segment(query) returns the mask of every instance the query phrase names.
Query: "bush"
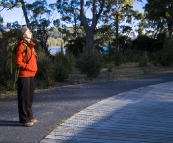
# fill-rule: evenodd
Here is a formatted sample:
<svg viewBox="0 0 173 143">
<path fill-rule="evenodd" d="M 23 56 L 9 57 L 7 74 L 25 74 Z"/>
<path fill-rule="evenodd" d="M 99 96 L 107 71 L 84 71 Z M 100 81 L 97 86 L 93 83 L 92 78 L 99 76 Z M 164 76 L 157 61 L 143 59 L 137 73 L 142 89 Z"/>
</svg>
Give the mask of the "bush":
<svg viewBox="0 0 173 143">
<path fill-rule="evenodd" d="M 72 53 L 68 52 L 66 52 L 64 56 L 65 56 L 65 58 L 64 62 L 66 69 L 67 67 L 68 73 L 71 73 L 73 71 L 75 64 L 75 58 Z"/>
<path fill-rule="evenodd" d="M 75 62 L 74 61 L 74 57 L 71 53 L 67 52 L 64 54 L 63 52 L 59 52 L 61 53 L 57 53 L 55 56 L 54 63 L 54 77 L 56 81 L 60 81 L 61 82 L 65 81 L 69 76 L 69 74 L 73 71 Z"/>
<path fill-rule="evenodd" d="M 102 64 L 103 62 L 101 54 L 96 51 L 88 51 L 86 50 L 80 57 L 77 61 L 76 64 L 77 68 L 83 73 L 88 75 L 86 76 L 93 78 L 93 77 L 97 77 L 100 72 L 101 68 L 102 68 Z"/>
<path fill-rule="evenodd" d="M 68 71 L 65 67 L 62 61 L 59 61 L 59 63 L 56 63 L 54 69 L 54 79 L 57 81 L 62 82 L 66 80 L 69 76 Z"/>
<path fill-rule="evenodd" d="M 147 64 L 149 60 L 148 61 L 148 56 L 147 52 L 144 52 L 139 61 L 139 65 L 137 66 L 142 67 L 148 66 L 147 65 Z"/>
<path fill-rule="evenodd" d="M 14 44 L 16 42 L 16 38 L 14 38 L 16 35 L 16 31 L 14 30 L 10 30 L 12 31 L 3 31 L 3 35 L 0 39 L 0 56 L 1 54 L 0 59 L 0 84 L 1 82 L 0 87 L 1 89 L 0 90 L 4 89 L 9 90 L 13 90 L 14 88 L 13 89 L 14 85 L 13 87 L 14 81 L 14 74 L 13 76 L 10 72 L 10 69 L 8 69 L 6 64 L 7 62 L 7 53 L 8 55 L 7 51 L 8 47 L 10 44 Z"/>
<path fill-rule="evenodd" d="M 112 72 L 112 64 L 111 63 L 107 65 L 107 72 Z"/>
<path fill-rule="evenodd" d="M 164 48 L 161 50 L 157 52 L 157 60 L 161 65 L 166 66 L 172 66 L 173 64 L 173 47 L 172 49 L 173 45 L 172 47 L 173 43 L 173 40 L 169 40 L 169 42 L 168 40 L 166 44 L 165 42 Z"/>
<path fill-rule="evenodd" d="M 119 66 L 122 62 L 122 56 L 120 51 L 116 50 L 113 56 L 112 57 L 113 63 L 114 61 L 115 66 Z"/>
<path fill-rule="evenodd" d="M 72 71 L 74 67 L 74 56 L 68 52 L 65 54 L 62 52 L 56 54 L 53 59 L 45 54 L 44 52 L 39 51 L 38 54 L 38 71 L 36 76 L 38 79 L 42 79 L 47 81 L 47 85 L 48 87 L 54 84 L 55 81 L 63 82 L 64 81 L 68 78 L 69 75 Z"/>
<path fill-rule="evenodd" d="M 53 79 L 53 63 L 51 59 L 49 58 L 51 57 L 46 56 L 46 55 L 45 53 L 40 51 L 39 53 L 38 51 L 38 57 L 39 57 L 37 62 L 38 64 L 38 70 L 36 76 L 36 78 L 46 80 L 47 84 L 46 86 L 48 87 L 52 85 L 51 84 Z"/>
<path fill-rule="evenodd" d="M 69 41 L 68 40 L 68 44 L 64 46 L 67 47 L 66 51 L 71 52 L 69 53 L 73 53 L 74 56 L 77 57 L 82 53 L 83 53 L 83 46 L 85 45 L 86 41 L 85 37 L 78 37 L 76 38 Z"/>
<path fill-rule="evenodd" d="M 151 59 L 151 64 L 155 65 L 153 66 L 158 66 L 159 65 L 158 58 L 158 53 L 157 55 L 158 52 L 154 53 L 152 53 L 150 57 Z"/>
<path fill-rule="evenodd" d="M 125 51 L 125 52 L 123 56 L 123 61 L 124 63 L 131 62 L 139 62 L 139 60 L 141 56 L 142 52 L 140 51 L 132 50 L 129 50 Z"/>
</svg>

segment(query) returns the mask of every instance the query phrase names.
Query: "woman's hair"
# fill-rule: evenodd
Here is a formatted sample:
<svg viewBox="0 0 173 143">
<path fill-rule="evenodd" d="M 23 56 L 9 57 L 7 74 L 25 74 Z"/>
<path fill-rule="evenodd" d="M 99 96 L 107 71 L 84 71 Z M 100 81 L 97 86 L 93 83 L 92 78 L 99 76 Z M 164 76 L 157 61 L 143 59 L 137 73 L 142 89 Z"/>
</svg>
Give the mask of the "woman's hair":
<svg viewBox="0 0 173 143">
<path fill-rule="evenodd" d="M 30 29 L 26 27 L 21 27 L 23 28 L 19 28 L 17 32 L 17 35 L 18 39 L 22 39 L 21 40 L 25 37 L 23 37 L 26 31 Z"/>
</svg>

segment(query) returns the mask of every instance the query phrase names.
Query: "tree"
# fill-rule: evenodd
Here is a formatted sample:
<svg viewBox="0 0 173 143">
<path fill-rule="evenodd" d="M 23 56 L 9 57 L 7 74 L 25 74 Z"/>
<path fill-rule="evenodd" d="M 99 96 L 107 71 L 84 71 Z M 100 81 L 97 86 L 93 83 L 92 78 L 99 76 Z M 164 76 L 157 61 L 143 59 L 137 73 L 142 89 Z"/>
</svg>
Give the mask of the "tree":
<svg viewBox="0 0 173 143">
<path fill-rule="evenodd" d="M 24 15 L 27 27 L 30 29 L 31 29 L 30 24 L 30 23 L 26 9 L 25 3 L 24 0 L 21 0 L 22 6 L 22 8 Z"/>
<path fill-rule="evenodd" d="M 5 9 L 11 10 L 12 9 L 15 7 L 21 7 L 22 5 L 22 3 L 15 0 L 4 0 L 0 1 L 0 12 L 4 10 Z M 0 14 L 0 26 L 3 22 L 3 19 Z M 7 23 L 7 27 L 10 26 L 12 25 L 9 23 Z"/>
<path fill-rule="evenodd" d="M 9 10 L 15 7 L 19 7 L 23 5 L 22 4 L 20 1 L 12 0 L 3 0 L 1 1 L 0 2 L 0 9 L 1 7 L 0 11 L 2 11 L 4 9 L 9 9 Z"/>
<path fill-rule="evenodd" d="M 94 48 L 94 35 L 95 29 L 97 25 L 98 21 L 103 10 L 105 4 L 105 0 L 99 0 L 101 1 L 93 0 L 92 2 L 90 1 L 86 2 L 86 6 L 88 6 L 88 7 L 92 5 L 92 21 L 90 25 L 86 17 L 85 11 L 85 7 L 84 0 L 80 0 L 81 3 L 80 8 L 80 13 L 81 23 L 84 27 L 86 34 L 86 46 L 88 49 L 93 50 Z"/>
<path fill-rule="evenodd" d="M 94 37 L 95 29 L 99 19 L 104 7 L 105 1 L 106 0 L 99 0 L 101 1 L 96 0 L 92 1 L 91 0 L 83 2 L 85 1 L 83 0 L 73 0 L 69 1 L 63 0 L 59 0 L 56 2 L 56 6 L 59 13 L 60 12 L 62 16 L 62 21 L 64 21 L 67 23 L 71 22 L 70 23 L 74 26 L 74 36 L 72 37 L 77 37 L 80 32 L 78 34 L 77 29 L 79 26 L 83 26 L 84 29 L 86 34 L 86 47 L 93 51 L 94 47 Z M 92 13 L 92 18 L 87 18 L 86 14 L 85 12 L 89 9 L 91 9 L 90 13 Z M 80 28 L 80 31 L 82 31 L 82 28 Z"/>
<path fill-rule="evenodd" d="M 48 5 L 46 1 L 47 0 L 43 0 L 41 1 L 35 1 L 34 3 L 30 4 L 26 4 L 26 7 L 28 15 L 30 15 L 30 26 L 33 31 L 34 35 L 35 38 L 39 40 L 40 43 L 42 48 L 49 57 L 50 53 L 48 49 L 48 45 L 47 42 L 49 35 L 48 31 L 48 27 L 50 26 L 51 21 L 50 17 L 51 13 L 52 12 L 50 7 Z"/>
<path fill-rule="evenodd" d="M 58 27 L 59 31 L 60 32 L 61 32 L 63 36 L 64 43 L 69 40 L 73 39 L 73 40 L 79 36 L 78 31 L 80 23 L 79 14 L 79 1 L 75 0 L 68 1 L 64 0 L 57 0 L 57 3 L 56 1 L 55 6 L 57 10 L 60 13 L 61 17 L 61 21 L 59 29 Z M 73 30 L 70 29 L 70 31 L 64 23 L 65 22 L 66 24 L 70 24 L 69 28 L 73 28 Z M 54 25 L 56 26 L 55 23 Z M 53 4 L 52 5 L 53 7 Z"/>
<path fill-rule="evenodd" d="M 136 11 L 134 11 L 132 6 L 134 2 L 134 0 L 108 0 L 106 7 L 108 9 L 103 12 L 103 13 L 107 15 L 104 16 L 108 16 L 103 20 L 106 21 L 112 26 L 112 30 L 114 28 L 115 33 L 116 49 L 119 50 L 119 43 L 118 43 L 120 28 L 121 28 L 120 25 L 122 25 L 123 22 L 124 28 L 126 25 L 127 27 L 129 23 L 131 27 L 132 25 L 133 19 L 137 20 L 142 18 L 142 14 L 140 12 Z"/>
<path fill-rule="evenodd" d="M 0 26 L 3 22 L 3 19 L 0 14 Z"/>
<path fill-rule="evenodd" d="M 68 1 L 64 0 L 57 0 L 56 5 L 55 3 L 58 12 L 61 14 L 61 19 L 62 21 L 67 23 L 68 24 L 72 24 L 73 28 L 74 28 L 74 32 L 72 36 L 75 38 L 78 36 L 78 32 L 77 32 L 80 24 L 79 13 L 80 9 L 79 11 L 79 5 L 80 7 L 79 1 L 75 0 Z"/>
<path fill-rule="evenodd" d="M 4 8 L 6 8 L 10 10 L 11 9 L 15 7 L 22 7 L 22 8 L 24 15 L 26 23 L 28 28 L 30 28 L 30 24 L 27 13 L 24 0 L 17 1 L 15 0 L 3 0 L 1 1 L 0 2 L 0 6 L 2 6 L 4 10 Z"/>
<path fill-rule="evenodd" d="M 172 0 L 147 0 L 147 5 L 146 3 L 145 8 L 146 20 L 147 18 L 150 22 L 151 20 L 150 25 L 154 27 L 158 30 L 160 29 L 160 31 L 161 31 L 166 28 L 169 32 L 169 36 L 170 40 L 172 38 L 173 26 L 173 4 Z M 167 27 L 164 27 L 165 26 Z"/>
</svg>

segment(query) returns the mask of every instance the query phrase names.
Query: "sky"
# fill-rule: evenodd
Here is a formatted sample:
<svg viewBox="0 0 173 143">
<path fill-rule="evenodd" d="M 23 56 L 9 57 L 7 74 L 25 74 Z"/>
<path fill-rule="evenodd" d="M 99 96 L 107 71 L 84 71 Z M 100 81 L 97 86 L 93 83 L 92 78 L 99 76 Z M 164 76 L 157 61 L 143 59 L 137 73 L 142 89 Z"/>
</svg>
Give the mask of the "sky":
<svg viewBox="0 0 173 143">
<path fill-rule="evenodd" d="M 25 21 L 22 10 L 21 8 L 14 8 L 11 10 L 4 10 L 0 13 L 3 18 L 4 23 L 11 23 L 17 21 L 18 21 L 19 24 L 24 25 L 26 24 Z M 142 7 L 145 6 L 140 3 L 136 1 L 135 2 L 133 6 L 134 11 L 135 10 L 140 10 L 138 11 L 143 12 L 143 11 Z M 53 3 L 57 0 L 48 0 L 48 3 Z M 27 0 L 27 2 L 31 2 L 31 3 L 35 0 Z M 58 16 L 59 15 L 55 14 L 54 17 Z"/>
</svg>

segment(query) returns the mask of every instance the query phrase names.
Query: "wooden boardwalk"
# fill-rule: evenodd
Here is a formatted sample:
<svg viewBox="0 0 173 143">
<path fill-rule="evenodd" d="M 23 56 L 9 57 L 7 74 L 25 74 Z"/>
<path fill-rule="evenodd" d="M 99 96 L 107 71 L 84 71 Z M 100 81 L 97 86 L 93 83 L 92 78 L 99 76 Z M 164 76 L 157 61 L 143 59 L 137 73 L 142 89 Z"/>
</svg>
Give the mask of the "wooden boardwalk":
<svg viewBox="0 0 173 143">
<path fill-rule="evenodd" d="M 169 83 L 164 83 L 145 87 L 129 91 L 129 92 L 122 93 L 106 99 L 99 102 L 81 111 L 73 116 L 67 120 L 54 130 L 41 141 L 41 143 L 173 143 L 173 82 L 167 82 Z"/>
</svg>

